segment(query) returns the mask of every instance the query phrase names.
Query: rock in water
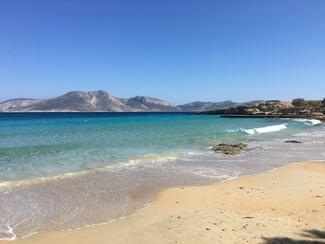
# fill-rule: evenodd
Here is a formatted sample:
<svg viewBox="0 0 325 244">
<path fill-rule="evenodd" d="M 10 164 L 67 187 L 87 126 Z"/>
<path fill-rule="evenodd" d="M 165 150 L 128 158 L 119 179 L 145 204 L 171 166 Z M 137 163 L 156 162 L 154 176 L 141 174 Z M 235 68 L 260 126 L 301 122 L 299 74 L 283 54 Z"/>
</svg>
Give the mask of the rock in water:
<svg viewBox="0 0 325 244">
<path fill-rule="evenodd" d="M 302 143 L 302 142 L 295 140 L 286 140 L 285 143 L 294 143 L 298 144 Z"/>
<path fill-rule="evenodd" d="M 234 144 L 230 144 L 220 143 L 222 144 L 214 145 L 212 146 L 212 150 L 217 153 L 219 153 L 227 155 L 235 155 L 239 154 L 243 151 L 247 149 L 247 144 L 241 143 Z"/>
</svg>

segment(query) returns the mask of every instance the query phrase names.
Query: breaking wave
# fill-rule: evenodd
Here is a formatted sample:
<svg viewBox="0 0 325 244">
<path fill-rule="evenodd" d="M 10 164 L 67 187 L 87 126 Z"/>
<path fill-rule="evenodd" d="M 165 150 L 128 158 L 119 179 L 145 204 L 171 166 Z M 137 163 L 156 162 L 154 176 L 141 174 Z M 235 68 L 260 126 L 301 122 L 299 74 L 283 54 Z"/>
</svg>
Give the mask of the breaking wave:
<svg viewBox="0 0 325 244">
<path fill-rule="evenodd" d="M 286 124 L 278 124 L 280 125 L 275 125 L 263 127 L 248 129 L 241 128 L 234 130 L 226 130 L 227 132 L 234 133 L 239 132 L 243 132 L 250 135 L 266 133 L 277 132 L 282 130 L 287 129 L 287 128 Z"/>
<path fill-rule="evenodd" d="M 319 120 L 315 119 L 293 119 L 293 121 L 302 122 L 306 125 L 311 126 L 317 125 L 323 123 Z"/>
</svg>

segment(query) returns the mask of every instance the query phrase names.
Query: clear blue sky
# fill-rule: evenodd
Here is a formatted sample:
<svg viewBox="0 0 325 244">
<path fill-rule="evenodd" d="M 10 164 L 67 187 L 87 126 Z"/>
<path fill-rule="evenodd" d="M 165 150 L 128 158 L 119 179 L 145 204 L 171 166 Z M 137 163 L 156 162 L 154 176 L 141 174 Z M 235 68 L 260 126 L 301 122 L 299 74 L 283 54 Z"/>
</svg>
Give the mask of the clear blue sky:
<svg viewBox="0 0 325 244">
<path fill-rule="evenodd" d="M 196 100 L 206 100 L 219 101 L 227 99 L 238 101 L 275 98 L 290 99 L 295 97 L 316 98 L 325 98 L 325 0 L 272 0 L 268 1 L 256 0 L 223 0 L 98 0 L 1 0 L 0 5 L 0 100 L 16 97 L 29 97 L 46 98 L 59 95 L 71 90 L 94 90 L 103 89 L 114 95 L 121 97 L 128 97 L 136 95 L 147 95 L 168 100 L 176 104 Z"/>
</svg>

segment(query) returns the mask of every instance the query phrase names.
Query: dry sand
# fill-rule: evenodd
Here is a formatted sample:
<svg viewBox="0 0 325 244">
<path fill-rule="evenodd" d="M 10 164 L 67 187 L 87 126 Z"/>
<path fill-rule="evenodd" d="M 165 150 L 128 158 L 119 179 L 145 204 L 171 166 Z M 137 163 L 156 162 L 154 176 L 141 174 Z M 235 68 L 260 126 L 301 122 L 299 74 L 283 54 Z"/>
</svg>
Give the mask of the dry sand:
<svg viewBox="0 0 325 244">
<path fill-rule="evenodd" d="M 296 163 L 273 171 L 251 176 L 242 176 L 236 179 L 214 185 L 194 187 L 181 187 L 169 189 L 161 193 L 151 206 L 136 215 L 119 220 L 114 223 L 91 227 L 79 230 L 56 232 L 45 232 L 23 239 L 11 242 L 12 243 L 35 243 L 60 244 L 107 243 L 114 244 L 123 243 L 128 244 L 139 243 L 191 243 L 195 244 L 204 243 L 325 243 L 325 164 L 319 163 Z M 313 240 L 316 242 L 300 242 L 303 240 Z M 294 238 L 298 242 L 291 242 Z"/>
</svg>

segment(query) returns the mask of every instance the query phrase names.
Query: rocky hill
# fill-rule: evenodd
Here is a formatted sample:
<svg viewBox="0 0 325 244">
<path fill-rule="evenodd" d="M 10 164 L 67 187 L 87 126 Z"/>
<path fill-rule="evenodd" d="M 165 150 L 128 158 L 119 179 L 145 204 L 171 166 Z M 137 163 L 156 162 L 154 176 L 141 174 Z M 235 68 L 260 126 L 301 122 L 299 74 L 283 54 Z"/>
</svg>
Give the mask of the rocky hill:
<svg viewBox="0 0 325 244">
<path fill-rule="evenodd" d="M 37 99 L 21 98 L 8 100 L 0 103 L 0 112 L 197 112 L 221 109 L 226 109 L 239 106 L 241 105 L 261 103 L 261 101 L 254 101 L 246 103 L 237 103 L 229 100 L 221 102 L 194 102 L 176 106 L 160 99 L 144 96 L 137 96 L 129 98 L 119 98 L 111 95 L 104 90 L 90 92 L 72 91 L 58 97 L 47 99 Z"/>
<path fill-rule="evenodd" d="M 11 99 L 0 103 L 0 111 L 13 111 L 17 109 L 19 110 L 19 109 L 23 107 L 30 106 L 43 100 L 39 99 L 35 99 L 21 98 L 17 98 L 15 99 Z"/>
<path fill-rule="evenodd" d="M 180 107 L 175 106 L 163 100 L 158 99 L 145 96 L 138 96 L 127 99 L 126 105 L 138 111 L 148 111 L 148 110 L 152 111 L 156 111 L 173 112 L 181 111 Z"/>
<path fill-rule="evenodd" d="M 72 111 L 81 112 L 97 112 L 101 111 L 116 112 L 134 112 L 143 111 L 147 112 L 164 111 L 179 111 L 179 108 L 159 99 L 138 96 L 130 99 L 123 99 L 115 97 L 100 89 L 99 91 L 89 92 L 72 91 L 61 96 L 49 99 L 38 100 L 28 99 L 13 99 L 0 103 L 0 111 L 5 112 L 67 112 Z"/>
</svg>

